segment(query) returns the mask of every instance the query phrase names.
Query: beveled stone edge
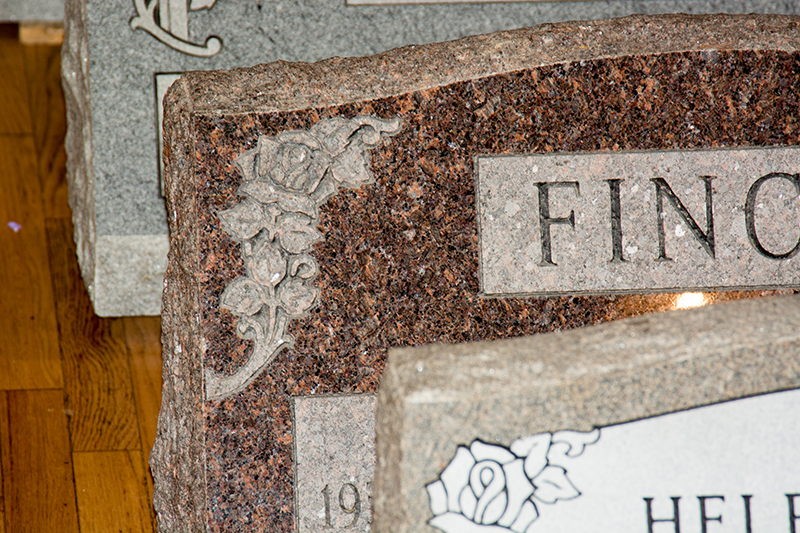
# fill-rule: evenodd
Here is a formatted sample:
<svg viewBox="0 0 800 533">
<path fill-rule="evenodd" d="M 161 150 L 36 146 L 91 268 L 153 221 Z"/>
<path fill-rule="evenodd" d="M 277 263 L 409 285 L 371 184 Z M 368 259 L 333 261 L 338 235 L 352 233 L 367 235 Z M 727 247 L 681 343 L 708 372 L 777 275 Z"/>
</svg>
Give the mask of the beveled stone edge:
<svg viewBox="0 0 800 533">
<path fill-rule="evenodd" d="M 312 64 L 280 61 L 248 68 L 208 72 L 191 72 L 184 75 L 196 114 L 224 114 L 288 111 L 316 107 L 324 107 L 403 94 L 497 74 L 550 65 L 624 56 L 640 56 L 679 52 L 726 50 L 781 50 L 789 52 L 800 49 L 800 17 L 787 15 L 635 15 L 614 19 L 543 24 L 535 27 L 475 36 L 426 46 L 410 45 L 365 58 L 332 58 Z M 418 69 L 419 64 L 430 65 L 425 69 Z"/>
<path fill-rule="evenodd" d="M 533 420 L 528 409 L 509 409 L 505 416 L 518 419 L 504 424 L 520 428 L 517 436 L 564 429 L 583 431 L 740 398 L 800 387 L 800 359 L 794 356 L 800 349 L 800 294 L 719 304 L 697 309 L 647 315 L 565 332 L 557 332 L 507 340 L 450 345 L 435 345 L 391 350 L 380 386 L 376 418 L 377 460 L 373 499 L 373 525 L 376 531 L 420 533 L 420 525 L 409 518 L 428 513 L 422 468 L 432 468 L 449 458 L 431 454 L 428 465 L 414 465 L 414 475 L 421 479 L 410 479 L 404 462 L 411 451 L 423 448 L 414 438 L 414 427 L 420 423 L 425 428 L 422 406 L 437 402 L 454 410 L 481 396 L 484 412 L 492 406 L 516 402 L 535 407 L 540 416 Z M 465 420 L 453 442 L 447 441 L 448 451 L 479 436 L 499 434 Z M 526 384 L 525 401 L 519 401 L 520 383 Z M 603 398 L 618 400 L 616 405 L 600 405 Z M 786 355 L 782 358 L 769 357 L 770 350 Z M 436 445 L 424 447 L 429 453 Z"/>
</svg>

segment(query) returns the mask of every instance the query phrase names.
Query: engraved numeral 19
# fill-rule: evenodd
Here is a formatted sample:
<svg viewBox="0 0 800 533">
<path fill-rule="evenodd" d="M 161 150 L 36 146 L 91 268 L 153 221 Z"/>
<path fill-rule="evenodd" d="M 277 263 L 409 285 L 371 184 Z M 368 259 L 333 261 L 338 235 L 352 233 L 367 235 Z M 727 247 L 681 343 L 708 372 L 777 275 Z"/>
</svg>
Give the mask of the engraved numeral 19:
<svg viewBox="0 0 800 533">
<path fill-rule="evenodd" d="M 344 528 L 352 528 L 359 519 L 361 511 L 361 498 L 357 487 L 351 483 L 346 483 L 341 486 L 338 496 L 339 507 L 342 512 L 353 515 L 352 521 Z M 329 485 L 326 485 L 322 492 L 324 501 L 325 513 L 325 528 L 333 528 L 331 509 Z M 352 506 L 346 506 L 345 501 L 351 499 L 346 492 L 352 493 Z"/>
</svg>

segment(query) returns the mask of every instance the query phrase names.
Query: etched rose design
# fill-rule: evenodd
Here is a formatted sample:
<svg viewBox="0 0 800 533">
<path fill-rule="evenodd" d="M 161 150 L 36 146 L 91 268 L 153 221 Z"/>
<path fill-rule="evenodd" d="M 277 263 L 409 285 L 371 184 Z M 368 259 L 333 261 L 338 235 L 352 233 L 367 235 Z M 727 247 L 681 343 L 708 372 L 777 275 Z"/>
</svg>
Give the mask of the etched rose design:
<svg viewBox="0 0 800 533">
<path fill-rule="evenodd" d="M 439 480 L 427 486 L 432 510 L 436 516 L 430 520 L 430 524 L 448 533 L 475 531 L 500 531 L 499 526 L 518 533 L 524 533 L 528 527 L 538 516 L 537 508 L 530 498 L 536 489 L 524 473 L 524 459 L 518 457 L 504 447 L 486 444 L 475 440 L 469 447 L 459 446 L 454 458 L 442 473 Z"/>
<path fill-rule="evenodd" d="M 565 468 L 559 465 L 568 457 L 580 455 L 586 445 L 598 441 L 599 430 L 587 433 L 567 431 L 540 434 L 518 439 L 508 448 L 475 440 L 469 447 L 459 446 L 454 457 L 437 480 L 427 486 L 433 518 L 429 520 L 429 524 L 447 533 L 530 533 L 534 531 L 534 522 L 539 516 L 541 504 L 552 504 L 559 500 L 573 499 L 581 494 L 567 477 Z"/>
<path fill-rule="evenodd" d="M 260 137 L 258 147 L 258 173 L 259 177 L 271 180 L 275 184 L 292 192 L 310 194 L 314 192 L 330 166 L 333 157 L 324 151 L 322 143 L 309 133 L 305 132 L 285 132 L 273 139 L 265 136 Z"/>
<path fill-rule="evenodd" d="M 388 121 L 366 116 L 351 119 L 335 118 L 321 120 L 310 129 L 286 131 L 274 136 L 259 136 L 256 148 L 245 152 L 234 161 L 243 179 L 238 192 L 243 198 L 237 205 L 217 213 L 223 229 L 239 244 L 246 274 L 231 281 L 220 296 L 220 306 L 238 317 L 236 332 L 242 338 L 254 341 L 253 353 L 233 375 L 220 375 L 208 369 L 205 374 L 206 399 L 221 399 L 245 388 L 281 350 L 291 346 L 293 339 L 286 331 L 289 320 L 303 317 L 317 304 L 320 291 L 313 284 L 319 268 L 310 253 L 323 236 L 317 228 L 319 220 L 318 208 L 341 187 L 354 187 L 373 181 L 366 156 L 369 148 L 377 146 L 385 136 L 399 132 L 400 119 Z"/>
</svg>

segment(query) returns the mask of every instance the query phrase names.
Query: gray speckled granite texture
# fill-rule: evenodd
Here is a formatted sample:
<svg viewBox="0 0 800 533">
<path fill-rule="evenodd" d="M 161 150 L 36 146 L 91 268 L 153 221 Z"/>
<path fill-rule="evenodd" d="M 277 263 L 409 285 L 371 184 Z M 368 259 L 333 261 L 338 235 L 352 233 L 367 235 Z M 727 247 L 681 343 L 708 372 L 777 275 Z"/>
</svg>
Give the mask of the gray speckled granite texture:
<svg viewBox="0 0 800 533">
<path fill-rule="evenodd" d="M 366 55 L 408 44 L 420 44 L 459 38 L 468 35 L 551 22 L 607 18 L 639 13 L 749 13 L 800 14 L 797 2 L 766 0 L 731 0 L 722 4 L 715 0 L 630 0 L 470 4 L 345 6 L 344 0 L 282 1 L 220 0 L 209 9 L 188 13 L 188 42 L 203 43 L 210 35 L 221 38 L 222 50 L 212 57 L 197 57 L 174 50 L 141 29 L 133 30 L 129 23 L 136 13 L 133 0 L 67 0 L 63 71 L 68 92 L 68 177 L 82 273 L 97 313 L 102 316 L 159 314 L 159 290 L 167 243 L 167 223 L 159 184 L 155 74 L 249 66 L 276 60 L 315 61 L 328 57 Z M 599 58 L 604 51 L 597 47 L 588 55 Z M 73 83 L 79 69 L 84 83 Z M 111 276 L 103 262 L 119 271 Z"/>
<path fill-rule="evenodd" d="M 487 299 L 478 297 L 477 236 L 472 157 L 476 153 L 520 153 L 586 150 L 674 149 L 798 144 L 796 75 L 800 19 L 774 16 L 666 16 L 548 25 L 427 46 L 411 46 L 368 58 L 337 58 L 314 64 L 278 62 L 249 69 L 187 74 L 167 93 L 165 123 L 170 251 L 163 302 L 164 388 L 157 440 L 150 460 L 156 482 L 155 501 L 162 531 L 263 531 L 287 533 L 294 530 L 291 397 L 312 394 L 346 394 L 376 391 L 388 347 L 494 339 L 581 326 L 670 306 L 669 295 Z M 238 317 L 219 304 L 225 287 L 245 272 L 240 245 L 221 227 L 219 212 L 239 204 L 242 175 L 232 162 L 264 139 L 292 130 L 309 130 L 326 118 L 359 116 L 401 117 L 403 128 L 370 152 L 375 183 L 339 193 L 320 207 L 319 230 L 325 238 L 314 246 L 313 256 L 319 265 L 319 305 L 288 327 L 295 345 L 280 352 L 243 390 L 219 399 L 205 400 L 204 370 L 230 376 L 248 360 L 253 344 L 235 335 Z M 622 97 L 619 86 L 646 88 L 648 80 L 660 80 L 659 89 L 638 100 Z M 688 112 L 701 127 L 695 132 L 684 121 Z M 706 61 L 709 47 L 718 52 L 719 61 Z M 732 92 L 738 97 L 731 107 L 722 96 Z M 647 113 L 648 104 L 662 102 L 658 112 Z"/>
<path fill-rule="evenodd" d="M 796 177 L 800 150 L 796 147 L 624 152 L 599 152 L 477 157 L 475 167 L 481 255 L 481 290 L 488 295 L 602 294 L 616 292 L 790 288 L 800 284 L 800 256 L 796 255 L 800 233 L 800 184 Z M 615 182 L 617 200 L 611 202 L 609 179 Z M 612 230 L 612 219 L 617 218 L 619 229 Z M 617 215 L 612 215 L 612 202 L 618 207 Z M 673 202 L 685 210 L 682 215 Z M 543 219 L 542 208 L 548 213 Z"/>
<path fill-rule="evenodd" d="M 0 21 L 4 21 L 23 22 L 27 21 L 38 22 L 55 22 L 64 20 L 64 0 L 0 0 Z"/>
<path fill-rule="evenodd" d="M 377 461 L 373 500 L 374 509 L 373 530 L 390 533 L 418 533 L 439 531 L 425 523 L 432 516 L 425 485 L 435 480 L 460 444 L 469 444 L 476 438 L 507 444 L 522 436 L 567 429 L 585 431 L 600 427 L 764 393 L 800 387 L 800 297 L 794 296 L 720 304 L 711 307 L 633 318 L 583 329 L 508 340 L 457 345 L 437 345 L 391 350 L 381 383 L 376 417 Z"/>
</svg>

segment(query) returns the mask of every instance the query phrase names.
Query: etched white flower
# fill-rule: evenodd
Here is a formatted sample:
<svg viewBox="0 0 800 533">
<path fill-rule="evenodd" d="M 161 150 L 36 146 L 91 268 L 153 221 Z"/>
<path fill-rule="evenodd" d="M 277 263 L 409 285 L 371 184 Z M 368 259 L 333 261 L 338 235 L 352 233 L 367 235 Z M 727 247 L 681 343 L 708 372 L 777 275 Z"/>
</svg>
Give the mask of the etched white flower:
<svg viewBox="0 0 800 533">
<path fill-rule="evenodd" d="M 459 446 L 454 457 L 436 481 L 427 485 L 431 509 L 434 515 L 429 524 L 447 533 L 531 533 L 540 509 L 536 504 L 549 504 L 578 497 L 580 493 L 569 480 L 562 464 L 565 458 L 580 455 L 587 444 L 595 443 L 599 437 L 599 429 L 587 433 L 571 431 L 539 434 L 519 439 L 508 448 L 475 440 L 469 447 Z"/>
</svg>

